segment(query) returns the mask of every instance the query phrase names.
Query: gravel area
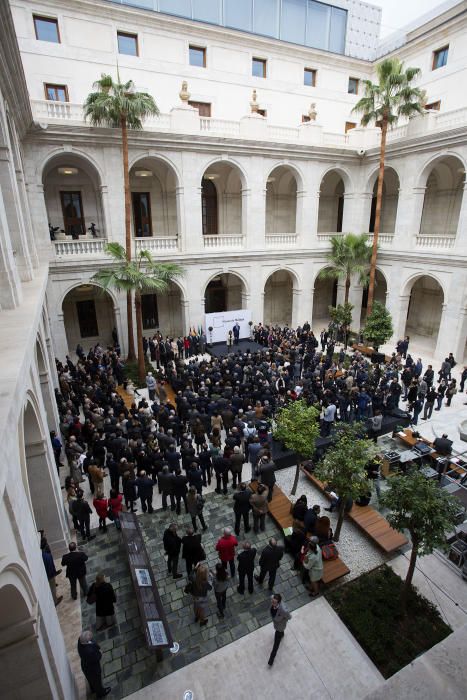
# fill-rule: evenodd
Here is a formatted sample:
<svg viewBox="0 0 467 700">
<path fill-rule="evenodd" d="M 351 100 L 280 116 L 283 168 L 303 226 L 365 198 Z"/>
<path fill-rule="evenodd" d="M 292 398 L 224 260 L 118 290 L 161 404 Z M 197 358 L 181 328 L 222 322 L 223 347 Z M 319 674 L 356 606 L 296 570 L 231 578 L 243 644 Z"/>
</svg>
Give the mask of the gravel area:
<svg viewBox="0 0 467 700">
<path fill-rule="evenodd" d="M 389 560 L 396 555 L 387 555 L 374 545 L 364 534 L 360 532 L 354 524 L 346 519 L 342 527 L 340 539 L 337 545 L 341 557 L 350 570 L 348 575 L 341 579 L 339 583 L 344 583 L 357 577 L 361 574 L 372 569 Z M 322 493 L 309 482 L 304 475 L 300 474 L 296 497 L 291 497 L 294 501 L 304 493 L 307 497 L 309 506 L 319 504 L 322 508 L 330 504 Z M 276 482 L 289 497 L 295 474 L 295 466 L 276 471 Z M 337 523 L 337 513 L 323 513 L 330 516 L 331 526 L 334 531 Z"/>
</svg>

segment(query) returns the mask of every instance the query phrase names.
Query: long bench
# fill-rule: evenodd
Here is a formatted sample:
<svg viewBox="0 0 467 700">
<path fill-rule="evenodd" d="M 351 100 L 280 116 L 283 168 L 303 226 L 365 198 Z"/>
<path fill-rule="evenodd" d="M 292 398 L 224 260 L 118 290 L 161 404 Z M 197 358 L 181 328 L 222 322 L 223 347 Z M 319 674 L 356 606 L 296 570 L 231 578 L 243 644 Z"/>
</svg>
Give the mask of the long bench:
<svg viewBox="0 0 467 700">
<path fill-rule="evenodd" d="M 282 530 L 293 526 L 293 518 L 291 512 L 291 501 L 277 484 L 274 487 L 272 500 L 269 503 L 269 514 L 276 524 Z M 340 557 L 333 560 L 323 560 L 323 575 L 322 579 L 323 583 L 328 584 L 336 580 L 349 573 L 349 569 Z M 256 491 L 257 482 L 252 482 L 249 487 Z"/>
<path fill-rule="evenodd" d="M 408 542 L 405 536 L 392 528 L 384 517 L 370 505 L 364 506 L 360 506 L 354 503 L 351 510 L 347 514 L 348 518 L 353 522 L 377 545 L 386 553 L 391 553 L 396 551 Z M 302 467 L 302 471 L 308 480 L 330 500 L 330 495 L 325 490 L 325 485 L 311 473 Z"/>
</svg>

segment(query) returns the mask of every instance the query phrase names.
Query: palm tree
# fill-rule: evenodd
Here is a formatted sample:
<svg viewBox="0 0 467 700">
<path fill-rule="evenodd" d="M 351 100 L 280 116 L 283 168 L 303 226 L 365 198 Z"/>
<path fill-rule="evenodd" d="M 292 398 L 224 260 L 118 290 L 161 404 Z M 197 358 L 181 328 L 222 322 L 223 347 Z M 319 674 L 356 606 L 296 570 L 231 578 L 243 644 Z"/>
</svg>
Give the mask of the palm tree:
<svg viewBox="0 0 467 700">
<path fill-rule="evenodd" d="M 380 226 L 386 143 L 388 127 L 393 126 L 398 122 L 399 117 L 410 117 L 423 112 L 425 101 L 425 92 L 419 88 L 413 86 L 413 81 L 421 72 L 419 68 L 405 68 L 403 62 L 394 57 L 385 59 L 376 66 L 378 83 L 373 83 L 369 80 L 364 81 L 365 91 L 364 96 L 358 101 L 353 110 L 362 114 L 361 121 L 362 126 L 374 123 L 381 128 L 381 136 L 379 166 L 373 244 L 370 269 L 367 315 L 371 313 L 373 304 L 376 268 L 377 246 Z"/>
<path fill-rule="evenodd" d="M 124 184 L 125 234 L 126 257 L 131 261 L 131 212 L 128 155 L 128 129 L 142 130 L 145 117 L 159 115 L 159 110 L 152 96 L 146 93 L 136 91 L 133 81 L 121 82 L 119 74 L 117 83 L 109 74 L 102 74 L 100 79 L 93 84 L 94 91 L 89 94 L 84 104 L 84 117 L 90 121 L 93 126 L 101 126 L 121 129 Z M 127 296 L 128 340 L 128 359 L 135 359 L 131 292 Z"/>
<path fill-rule="evenodd" d="M 361 284 L 365 284 L 367 280 L 371 253 L 371 249 L 368 245 L 368 236 L 365 234 L 358 235 L 350 233 L 341 236 L 333 236 L 331 239 L 331 251 L 327 254 L 327 258 L 330 264 L 320 272 L 318 276 L 323 279 L 345 279 L 345 293 L 344 302 L 348 304 L 351 277 L 356 274 Z"/>
<path fill-rule="evenodd" d="M 176 263 L 158 263 L 154 261 L 150 252 L 146 250 L 140 250 L 134 259 L 129 258 L 125 249 L 118 243 L 113 242 L 106 245 L 106 251 L 114 261 L 110 267 L 102 268 L 91 278 L 105 290 L 110 289 L 126 292 L 130 299 L 134 292 L 134 298 L 136 318 L 138 371 L 140 381 L 144 382 L 145 372 L 145 359 L 143 347 L 143 335 L 141 305 L 141 298 L 143 293 L 163 293 L 167 291 L 171 282 L 183 275 L 183 268 Z"/>
</svg>

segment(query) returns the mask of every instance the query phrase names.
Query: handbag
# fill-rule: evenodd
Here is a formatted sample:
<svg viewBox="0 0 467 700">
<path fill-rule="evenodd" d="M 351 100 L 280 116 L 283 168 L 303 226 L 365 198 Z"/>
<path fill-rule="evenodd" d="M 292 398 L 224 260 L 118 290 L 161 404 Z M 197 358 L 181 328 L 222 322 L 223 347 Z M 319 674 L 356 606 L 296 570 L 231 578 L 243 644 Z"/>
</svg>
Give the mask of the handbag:
<svg viewBox="0 0 467 700">
<path fill-rule="evenodd" d="M 333 542 L 322 546 L 321 548 L 322 556 L 323 560 L 327 561 L 332 560 L 338 558 L 338 551 L 336 546 Z"/>
<path fill-rule="evenodd" d="M 86 602 L 91 605 L 96 603 L 96 599 L 95 586 L 96 585 L 92 584 L 87 594 L 86 598 Z"/>
</svg>

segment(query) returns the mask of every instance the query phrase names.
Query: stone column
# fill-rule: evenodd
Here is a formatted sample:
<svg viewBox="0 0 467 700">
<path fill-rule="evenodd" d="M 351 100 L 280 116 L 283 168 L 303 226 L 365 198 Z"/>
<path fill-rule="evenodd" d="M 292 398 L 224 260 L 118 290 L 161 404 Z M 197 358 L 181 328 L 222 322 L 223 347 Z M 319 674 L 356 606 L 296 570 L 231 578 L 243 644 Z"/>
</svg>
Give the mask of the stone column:
<svg viewBox="0 0 467 700">
<path fill-rule="evenodd" d="M 186 229 L 185 216 L 184 193 L 184 186 L 177 186 L 175 189 L 176 205 L 177 227 L 177 243 L 179 252 L 184 252 L 186 248 Z"/>
<path fill-rule="evenodd" d="M 407 317 L 410 298 L 410 294 L 403 295 L 396 292 L 392 294 L 390 290 L 387 299 L 387 307 L 392 317 L 394 333 L 392 338 L 389 342 L 391 343 L 397 341 L 397 339 L 404 337 L 406 328 Z"/>
<path fill-rule="evenodd" d="M 6 147 L 0 147 L 0 187 L 2 191 L 5 208 L 6 218 L 8 222 L 9 234 L 14 248 L 19 276 L 22 281 L 30 281 L 33 275 L 32 270 L 32 265 L 27 243 L 23 217 L 16 179 L 14 175 L 14 168 L 10 158 L 10 153 Z"/>
<path fill-rule="evenodd" d="M 0 187 L 0 307 L 3 309 L 13 309 L 19 304 L 22 298 L 21 281 L 20 281 L 9 234 L 9 229 L 4 206 L 1 185 Z"/>
<path fill-rule="evenodd" d="M 32 229 L 36 247 L 39 257 L 45 257 L 52 260 L 55 254 L 54 250 L 54 246 L 50 239 L 48 228 L 48 218 L 45 200 L 44 185 L 40 180 L 35 182 L 27 182 L 25 186 L 32 220 Z"/>
<path fill-rule="evenodd" d="M 26 465 L 35 522 L 37 529 L 44 529 L 47 534 L 48 543 L 56 557 L 66 549 L 69 537 L 68 530 L 58 477 L 49 441 L 38 440 L 25 445 Z"/>
<path fill-rule="evenodd" d="M 112 228 L 110 222 L 111 217 L 110 213 L 108 185 L 101 185 L 99 189 L 100 199 L 102 214 L 102 222 L 100 222 L 100 226 L 101 230 L 99 235 L 103 238 L 106 238 L 109 242 L 114 240 Z"/>
<path fill-rule="evenodd" d="M 352 316 L 351 329 L 356 331 L 360 329 L 362 307 L 363 287 L 359 282 L 353 279 L 349 291 L 349 301 L 354 307 L 352 312 Z"/>
<path fill-rule="evenodd" d="M 457 229 L 456 238 L 456 247 L 464 251 L 464 255 L 467 251 L 467 181 L 464 183 L 462 200 Z"/>
</svg>

